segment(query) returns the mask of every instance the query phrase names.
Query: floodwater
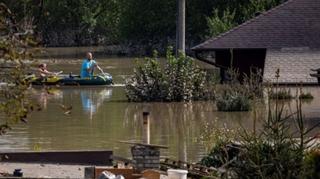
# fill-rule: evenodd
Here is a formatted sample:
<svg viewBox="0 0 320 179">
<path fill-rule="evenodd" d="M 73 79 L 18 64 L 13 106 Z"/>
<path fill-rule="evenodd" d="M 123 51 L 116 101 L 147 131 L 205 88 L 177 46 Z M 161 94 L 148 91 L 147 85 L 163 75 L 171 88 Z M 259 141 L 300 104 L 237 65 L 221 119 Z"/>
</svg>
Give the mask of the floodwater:
<svg viewBox="0 0 320 179">
<path fill-rule="evenodd" d="M 118 141 L 142 141 L 142 111 L 150 111 L 150 140 L 151 144 L 167 145 L 170 149 L 162 149 L 161 156 L 195 162 L 200 160 L 206 153 L 205 145 L 199 140 L 205 126 L 217 127 L 222 126 L 232 129 L 238 129 L 240 124 L 249 129 L 253 129 L 253 112 L 217 112 L 213 101 L 185 103 L 127 103 L 123 86 L 125 79 L 133 73 L 134 59 L 130 58 L 98 58 L 97 61 L 105 71 L 113 75 L 115 83 L 115 87 L 62 87 L 52 90 L 50 94 L 40 88 L 33 88 L 30 92 L 34 101 L 43 107 L 42 111 L 33 113 L 30 117 L 28 124 L 17 124 L 6 136 L 1 136 L 0 143 L 0 150 L 5 151 L 17 150 L 22 151 L 45 150 L 113 150 L 116 156 L 130 157 L 130 146 Z M 67 73 L 79 74 L 81 61 L 69 58 L 48 59 L 40 61 L 48 63 L 50 71 L 58 71 L 62 70 Z M 309 87 L 304 90 L 313 94 L 316 98 L 304 104 L 304 111 L 309 120 L 310 125 L 319 121 L 320 97 L 320 89 L 316 87 Z M 65 114 L 60 105 L 72 106 L 71 114 Z M 264 116 L 265 112 L 262 108 L 256 115 Z M 213 69 L 200 64 L 203 68 Z M 294 103 L 290 107 L 294 110 Z"/>
</svg>

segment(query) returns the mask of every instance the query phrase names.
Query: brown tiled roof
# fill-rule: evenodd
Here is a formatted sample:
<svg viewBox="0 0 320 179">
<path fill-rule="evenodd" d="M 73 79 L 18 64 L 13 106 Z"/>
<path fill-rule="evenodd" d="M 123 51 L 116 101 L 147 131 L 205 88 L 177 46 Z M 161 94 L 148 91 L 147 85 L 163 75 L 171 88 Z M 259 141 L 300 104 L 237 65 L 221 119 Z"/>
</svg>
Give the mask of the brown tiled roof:
<svg viewBox="0 0 320 179">
<path fill-rule="evenodd" d="M 311 71 L 311 69 L 316 69 L 320 68 L 320 50 L 287 50 L 289 51 L 281 50 L 283 51 L 275 50 L 268 50 L 266 54 L 263 77 L 264 82 L 267 82 L 283 84 L 316 84 L 318 79 L 309 75 L 314 74 L 318 72 Z M 276 69 L 280 69 L 280 77 L 276 80 L 275 73 Z"/>
<path fill-rule="evenodd" d="M 244 23 L 217 37 L 210 39 L 199 45 L 192 48 L 194 50 L 205 50 L 231 48 L 261 48 L 276 49 L 298 47 L 305 47 L 320 49 L 320 0 L 288 0 L 288 1 Z"/>
</svg>

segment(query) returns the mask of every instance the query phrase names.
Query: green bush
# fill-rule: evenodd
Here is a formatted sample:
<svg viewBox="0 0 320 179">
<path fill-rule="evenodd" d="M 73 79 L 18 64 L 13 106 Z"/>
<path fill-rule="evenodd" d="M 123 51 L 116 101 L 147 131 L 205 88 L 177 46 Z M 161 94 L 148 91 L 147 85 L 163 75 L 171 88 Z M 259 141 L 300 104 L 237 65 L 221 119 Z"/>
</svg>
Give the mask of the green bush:
<svg viewBox="0 0 320 179">
<path fill-rule="evenodd" d="M 27 73 L 30 69 L 26 61 L 31 60 L 35 52 L 37 45 L 34 34 L 32 34 L 30 29 L 24 29 L 23 22 L 17 22 L 16 17 L 6 5 L 1 2 L 0 5 L 0 66 L 2 67 L 0 73 L 0 82 L 3 82 L 0 88 L 0 135 L 4 134 L 11 129 L 11 126 L 19 122 L 26 123 L 29 116 L 36 108 L 36 104 L 31 99 L 28 93 L 29 85 L 25 79 Z"/>
<path fill-rule="evenodd" d="M 313 99 L 314 98 L 312 94 L 310 92 L 306 93 L 302 92 L 299 96 L 299 99 Z"/>
<path fill-rule="evenodd" d="M 218 111 L 249 111 L 250 109 L 250 101 L 248 97 L 240 93 L 234 92 L 225 92 L 224 94 L 218 97 L 217 96 L 216 103 Z"/>
<path fill-rule="evenodd" d="M 164 83 L 164 76 L 161 69 L 159 61 L 155 59 L 150 58 L 146 58 L 144 61 L 144 65 L 140 65 L 136 68 L 135 69 L 134 73 L 134 77 L 127 82 L 126 87 L 126 94 L 129 100 L 132 101 L 160 101 L 165 98 L 166 98 L 167 94 L 166 93 L 166 83 Z"/>
<path fill-rule="evenodd" d="M 206 73 L 194 64 L 193 59 L 182 54 L 181 54 L 176 58 L 172 52 L 172 48 L 169 48 L 167 52 L 165 64 L 163 68 L 155 54 L 153 58 L 145 58 L 143 64 L 139 64 L 135 69 L 133 77 L 126 81 L 126 93 L 128 100 L 137 102 L 140 101 L 185 101 L 206 99 L 206 97 L 209 91 L 206 84 Z"/>
<path fill-rule="evenodd" d="M 306 153 L 306 155 L 304 159 L 305 169 L 305 178 L 308 179 L 320 178 L 320 151 L 318 150 L 313 150 L 311 151 Z"/>
<path fill-rule="evenodd" d="M 269 98 L 272 99 L 286 100 L 287 99 L 293 99 L 293 95 L 292 97 L 291 93 L 289 89 L 288 90 L 284 89 L 280 89 L 279 91 L 271 91 L 270 95 L 269 93 Z"/>
<path fill-rule="evenodd" d="M 238 146 L 228 141 L 220 141 L 212 148 L 208 155 L 202 158 L 200 162 L 200 164 L 208 167 L 213 167 L 218 168 L 220 167 L 227 162 L 231 160 L 239 154 L 239 149 L 237 148 Z"/>
<path fill-rule="evenodd" d="M 216 36 L 220 34 L 229 30 L 237 25 L 235 22 L 235 11 L 231 12 L 230 11 L 229 9 L 225 10 L 222 14 L 223 14 L 222 17 L 219 17 L 219 13 L 218 9 L 214 9 L 212 17 L 207 17 L 208 26 L 209 32 L 210 35 L 215 37 Z"/>
<path fill-rule="evenodd" d="M 302 104 L 301 99 L 296 98 L 296 108 L 295 112 L 291 114 L 285 111 L 287 103 L 280 103 L 278 95 L 272 103 L 268 102 L 268 114 L 267 119 L 263 119 L 262 129 L 258 132 L 254 122 L 254 131 L 243 128 L 240 129 L 234 137 L 216 141 L 218 145 L 212 145 L 213 147 L 210 153 L 202 159 L 201 163 L 209 167 L 219 167 L 220 176 L 226 176 L 226 178 L 275 178 L 319 178 L 320 158 L 318 145 L 313 144 L 313 140 L 318 136 L 310 137 L 310 132 L 318 127 L 320 123 L 308 128 L 305 125 L 302 110 Z M 236 148 L 240 150 L 232 158 L 228 157 L 229 153 L 227 149 L 223 146 L 231 141 L 238 141 L 242 145 Z M 270 90 L 278 91 L 278 88 Z M 317 152 L 308 152 L 314 150 Z"/>
<path fill-rule="evenodd" d="M 278 91 L 271 91 L 270 95 L 269 93 L 269 98 L 272 99 L 277 99 L 281 100 L 292 99 L 295 97 L 291 94 L 290 89 L 286 90 L 287 89 L 281 89 Z M 298 95 L 299 99 L 313 99 L 313 95 L 309 92 L 307 93 L 300 91 L 300 94 Z"/>
<path fill-rule="evenodd" d="M 257 94 L 256 93 L 258 86 L 252 86 L 253 82 L 247 79 L 251 79 L 251 77 L 247 77 L 245 81 L 246 82 L 241 83 L 239 79 L 239 73 L 237 69 L 230 68 L 227 72 L 229 74 L 230 78 L 229 82 L 220 86 L 216 88 L 216 104 L 218 111 L 249 111 L 251 107 L 250 100 L 254 98 Z"/>
</svg>

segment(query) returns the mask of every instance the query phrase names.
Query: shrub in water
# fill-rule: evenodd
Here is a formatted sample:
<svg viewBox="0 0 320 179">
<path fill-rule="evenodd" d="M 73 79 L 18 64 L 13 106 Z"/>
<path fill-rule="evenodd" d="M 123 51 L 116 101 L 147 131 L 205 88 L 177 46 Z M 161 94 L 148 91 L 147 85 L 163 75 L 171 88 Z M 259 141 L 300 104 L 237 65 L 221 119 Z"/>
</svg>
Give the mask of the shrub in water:
<svg viewBox="0 0 320 179">
<path fill-rule="evenodd" d="M 306 93 L 302 92 L 299 96 L 300 99 L 313 99 L 314 98 L 312 94 L 310 92 Z"/>
<path fill-rule="evenodd" d="M 206 89 L 206 73 L 194 64 L 193 59 L 184 55 L 185 54 L 181 54 L 176 58 L 172 52 L 172 48 L 169 48 L 167 52 L 166 58 L 166 62 L 163 69 L 156 55 L 152 58 L 146 58 L 143 64 L 138 65 L 135 69 L 133 77 L 126 81 L 126 86 L 125 88 L 127 97 L 129 101 L 185 101 L 205 99 L 207 90 Z"/>
<path fill-rule="evenodd" d="M 275 105 L 268 104 L 268 118 L 263 122 L 263 126 L 260 132 L 256 133 L 249 130 L 244 129 L 238 132 L 238 136 L 231 139 L 224 140 L 227 142 L 236 140 L 240 142 L 241 146 L 236 148 L 240 150 L 232 159 L 225 157 L 229 154 L 226 152 L 221 152 L 221 145 L 215 145 L 211 152 L 207 157 L 203 158 L 202 163 L 210 167 L 219 167 L 218 171 L 222 171 L 222 174 L 228 178 L 319 178 L 319 166 L 320 156 L 318 152 L 307 152 L 319 146 L 312 144 L 313 139 L 318 137 L 309 137 L 311 131 L 317 127 L 320 123 L 307 129 L 304 123 L 301 104 L 300 98 L 296 98 L 296 112 L 288 115 L 284 110 L 285 108 L 283 103 L 280 104 L 278 98 L 276 98 Z M 292 127 L 288 121 L 294 122 L 295 129 L 292 132 Z"/>
<path fill-rule="evenodd" d="M 217 96 L 216 103 L 218 111 L 249 111 L 250 109 L 250 101 L 248 97 L 242 94 L 235 92 L 227 92 L 222 95 L 218 97 Z"/>
<path fill-rule="evenodd" d="M 164 76 L 161 69 L 160 64 L 158 60 L 154 58 L 147 58 L 145 59 L 144 60 L 144 65 L 140 65 L 134 69 L 134 77 L 132 77 L 128 82 L 127 80 L 126 89 L 126 94 L 129 100 L 132 101 L 160 101 L 164 98 L 166 98 L 166 91 L 167 89 L 166 84 L 164 81 Z"/>
<path fill-rule="evenodd" d="M 288 90 L 284 89 L 280 89 L 279 91 L 271 91 L 269 95 L 269 98 L 272 99 L 277 99 L 282 100 L 289 99 L 293 99 L 293 95 L 292 97 L 291 93 L 289 89 Z"/>
<path fill-rule="evenodd" d="M 227 72 L 229 76 L 229 82 L 221 86 L 221 89 L 217 89 L 216 99 L 216 103 L 218 111 L 249 111 L 251 107 L 250 100 L 263 97 L 263 87 L 261 81 L 261 70 L 251 70 L 250 76 L 245 76 L 242 82 L 239 79 L 239 73 L 237 69 L 230 68 Z"/>
</svg>

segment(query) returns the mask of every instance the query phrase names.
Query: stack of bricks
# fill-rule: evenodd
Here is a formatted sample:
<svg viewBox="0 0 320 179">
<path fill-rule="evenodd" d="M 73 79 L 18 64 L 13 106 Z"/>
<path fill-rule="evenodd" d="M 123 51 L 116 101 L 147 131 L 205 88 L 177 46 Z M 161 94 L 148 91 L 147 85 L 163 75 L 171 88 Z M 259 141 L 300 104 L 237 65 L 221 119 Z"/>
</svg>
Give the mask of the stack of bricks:
<svg viewBox="0 0 320 179">
<path fill-rule="evenodd" d="M 159 169 L 160 167 L 160 149 L 156 147 L 147 146 L 141 145 L 134 145 L 131 149 L 132 156 L 134 167 L 135 170 L 140 172 L 147 169 Z"/>
</svg>

